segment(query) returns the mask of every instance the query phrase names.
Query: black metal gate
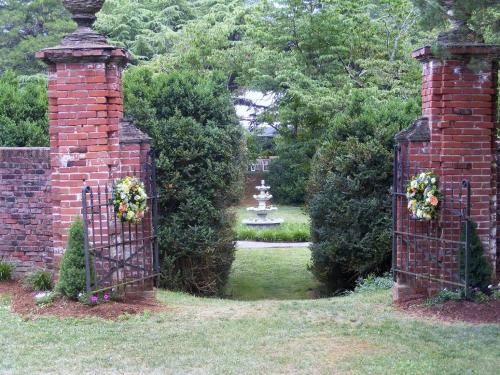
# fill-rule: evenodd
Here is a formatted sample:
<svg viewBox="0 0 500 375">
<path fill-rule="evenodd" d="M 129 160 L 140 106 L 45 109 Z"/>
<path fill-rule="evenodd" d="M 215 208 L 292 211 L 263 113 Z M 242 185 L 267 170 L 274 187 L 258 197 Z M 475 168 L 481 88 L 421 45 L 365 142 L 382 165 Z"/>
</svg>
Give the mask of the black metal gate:
<svg viewBox="0 0 500 375">
<path fill-rule="evenodd" d="M 423 172 L 416 163 L 409 162 L 407 147 L 397 145 L 395 149 L 393 187 L 392 197 L 393 201 L 393 226 L 392 265 L 393 275 L 404 282 L 410 282 L 414 285 L 429 288 L 441 289 L 446 286 L 465 289 L 465 294 L 469 293 L 469 268 L 471 223 L 470 219 L 471 201 L 470 181 L 448 178 L 449 182 L 439 182 L 441 197 L 439 216 L 436 220 L 428 221 L 422 221 L 412 218 L 407 208 L 406 187 L 411 177 Z"/>
<path fill-rule="evenodd" d="M 135 177 L 140 177 L 144 184 L 147 194 L 147 210 L 141 222 L 137 224 L 125 223 L 117 218 L 112 200 L 113 190 L 112 183 L 94 188 L 87 186 L 82 189 L 82 208 L 84 223 L 84 246 L 86 266 L 86 293 L 94 293 L 116 288 L 124 288 L 131 285 L 141 287 L 153 282 L 157 285 L 159 281 L 159 262 L 157 228 L 158 222 L 158 200 L 156 184 L 156 171 L 154 157 L 150 153 L 148 162 L 144 163 L 139 175 L 134 172 Z"/>
</svg>

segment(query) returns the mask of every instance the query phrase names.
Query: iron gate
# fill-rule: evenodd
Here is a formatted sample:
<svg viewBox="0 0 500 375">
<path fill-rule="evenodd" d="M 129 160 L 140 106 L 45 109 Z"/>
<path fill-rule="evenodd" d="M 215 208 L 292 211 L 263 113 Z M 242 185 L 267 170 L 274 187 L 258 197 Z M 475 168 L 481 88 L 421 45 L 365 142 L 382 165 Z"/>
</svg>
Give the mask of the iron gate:
<svg viewBox="0 0 500 375">
<path fill-rule="evenodd" d="M 86 268 L 86 291 L 95 293 L 114 288 L 122 288 L 130 285 L 139 286 L 144 286 L 152 280 L 158 285 L 159 271 L 159 262 L 157 228 L 158 224 L 158 198 L 156 184 L 156 171 L 154 157 L 150 154 L 149 161 L 143 164 L 142 171 L 132 174 L 141 178 L 145 186 L 147 197 L 147 210 L 144 217 L 140 223 L 134 224 L 117 219 L 112 199 L 113 191 L 113 184 L 94 187 L 87 186 L 82 189 L 82 207 L 84 226 L 84 245 Z"/>
<path fill-rule="evenodd" d="M 465 180 L 452 179 L 448 182 L 439 182 L 439 188 L 441 195 L 438 219 L 430 221 L 421 221 L 411 217 L 407 207 L 406 186 L 411 177 L 423 172 L 417 163 L 409 162 L 407 148 L 403 153 L 401 145 L 396 145 L 394 156 L 394 168 L 392 197 L 393 201 L 393 225 L 392 264 L 393 276 L 406 282 L 410 280 L 413 285 L 441 289 L 445 286 L 463 288 L 467 296 L 469 289 L 469 269 L 471 225 L 470 217 L 471 201 L 471 190 L 469 181 Z"/>
</svg>

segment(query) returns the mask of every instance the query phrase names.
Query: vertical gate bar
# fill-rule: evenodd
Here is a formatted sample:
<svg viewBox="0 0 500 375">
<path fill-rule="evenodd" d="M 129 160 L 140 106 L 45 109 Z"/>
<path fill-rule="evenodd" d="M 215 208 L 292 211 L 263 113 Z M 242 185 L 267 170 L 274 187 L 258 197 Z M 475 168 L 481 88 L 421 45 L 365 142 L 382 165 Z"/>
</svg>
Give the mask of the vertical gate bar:
<svg viewBox="0 0 500 375">
<path fill-rule="evenodd" d="M 130 221 L 129 220 L 128 225 L 129 251 L 129 256 L 131 264 L 133 264 L 135 256 L 134 254 L 134 250 L 132 240 L 132 230 Z M 132 279 L 133 279 L 136 273 L 133 267 L 130 267 L 130 271 L 132 275 Z"/>
<path fill-rule="evenodd" d="M 156 163 L 154 150 L 150 152 L 151 164 L 151 184 L 153 200 L 152 204 L 153 208 L 153 246 L 154 255 L 153 256 L 154 270 L 157 275 L 156 280 L 156 286 L 159 287 L 160 283 L 160 265 L 158 243 L 158 195 L 156 181 Z"/>
<path fill-rule="evenodd" d="M 467 299 L 470 295 L 469 276 L 469 272 L 470 264 L 469 266 L 470 254 L 470 245 L 471 223 L 470 213 L 471 205 L 471 188 L 470 181 L 465 180 L 464 185 L 467 190 L 466 220 L 465 241 L 465 252 L 464 250 L 465 262 L 465 295 Z"/>
<path fill-rule="evenodd" d="M 120 284 L 120 276 L 119 249 L 119 241 L 118 230 L 117 217 L 116 212 L 115 214 L 113 210 L 113 218 L 114 226 L 113 230 L 114 232 L 115 252 L 115 264 L 116 270 L 117 284 Z M 113 192 L 115 188 L 114 184 L 113 183 Z"/>
<path fill-rule="evenodd" d="M 125 263 L 126 258 L 125 241 L 125 231 L 123 221 L 124 220 L 120 219 L 121 237 L 122 258 L 122 262 L 120 263 L 119 268 L 121 268 L 123 273 L 122 276 L 122 280 L 123 282 L 127 282 L 126 268 Z"/>
<path fill-rule="evenodd" d="M 144 230 L 144 226 L 146 218 L 145 214 L 142 219 L 142 222 L 135 225 L 135 239 L 137 248 L 141 251 L 138 250 L 138 264 L 140 265 L 142 261 L 142 268 L 141 272 L 143 276 L 141 283 L 142 287 L 145 288 L 145 281 L 144 277 L 147 277 L 146 270 L 146 265 L 144 260 L 144 256 L 145 248 L 143 242 L 144 236 L 142 235 Z M 141 161 L 138 171 L 139 180 L 143 182 L 146 191 L 147 193 L 147 184 L 143 181 L 145 181 L 143 172 L 144 166 Z M 141 225 L 141 231 L 139 231 L 139 225 Z M 141 239 L 139 236 L 139 232 L 141 232 Z M 146 207 L 147 205 L 147 199 L 146 201 Z"/>
<path fill-rule="evenodd" d="M 111 207 L 111 203 L 110 199 L 109 194 L 108 184 L 105 184 L 104 191 L 105 198 L 106 216 L 106 229 L 107 233 L 106 238 L 107 238 L 106 243 L 106 247 L 108 254 L 108 260 L 107 264 L 110 272 L 113 266 L 112 261 L 112 253 L 111 248 L 112 250 L 111 239 L 111 224 L 110 213 L 113 212 L 113 207 Z M 113 283 L 113 276 L 111 276 L 111 283 Z"/>
<path fill-rule="evenodd" d="M 101 187 L 99 183 L 97 185 L 97 190 L 98 210 L 99 230 L 100 251 L 101 252 L 100 265 L 100 269 L 103 270 L 104 268 L 104 260 L 103 256 L 105 255 L 104 252 L 103 245 L 102 224 L 102 217 L 101 196 Z M 105 274 L 105 272 L 102 273 Z"/>
<path fill-rule="evenodd" d="M 82 189 L 82 208 L 84 231 L 84 248 L 85 266 L 86 288 L 86 293 L 90 293 L 91 288 L 90 283 L 90 260 L 89 249 L 88 226 L 88 222 L 87 199 L 86 194 L 90 191 L 90 187 L 88 185 Z"/>
<path fill-rule="evenodd" d="M 399 147 L 401 146 L 397 145 L 394 148 L 394 155 L 393 174 L 392 209 L 392 231 L 393 235 L 392 242 L 392 273 L 393 281 L 396 281 L 396 272 L 395 272 L 397 265 L 396 256 L 397 258 L 396 250 L 397 252 L 397 233 L 396 235 L 397 227 L 397 205 L 398 201 L 397 197 L 398 189 L 397 185 L 398 177 Z"/>
<path fill-rule="evenodd" d="M 90 199 L 91 205 L 90 203 L 91 213 L 91 220 L 92 236 L 92 240 L 94 251 L 93 261 L 94 269 L 94 287 L 97 289 L 100 284 L 98 274 L 99 274 L 97 268 L 97 262 L 96 257 L 97 259 L 99 253 L 95 252 L 96 247 L 95 224 L 95 219 L 94 217 L 95 213 L 95 209 L 94 194 L 92 188 L 90 191 Z"/>
</svg>

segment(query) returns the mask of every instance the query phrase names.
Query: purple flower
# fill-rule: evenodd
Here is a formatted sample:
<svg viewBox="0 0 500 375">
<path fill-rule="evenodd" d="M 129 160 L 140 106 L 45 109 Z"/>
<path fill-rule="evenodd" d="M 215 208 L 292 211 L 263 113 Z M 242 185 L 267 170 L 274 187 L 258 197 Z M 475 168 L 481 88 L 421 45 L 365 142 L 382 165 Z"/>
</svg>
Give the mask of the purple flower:
<svg viewBox="0 0 500 375">
<path fill-rule="evenodd" d="M 104 294 L 103 298 L 105 301 L 109 301 L 109 297 L 110 298 L 108 294 Z"/>
<path fill-rule="evenodd" d="M 98 297 L 93 295 L 92 297 L 91 295 L 90 301 L 93 303 L 97 303 L 98 301 Z"/>
</svg>

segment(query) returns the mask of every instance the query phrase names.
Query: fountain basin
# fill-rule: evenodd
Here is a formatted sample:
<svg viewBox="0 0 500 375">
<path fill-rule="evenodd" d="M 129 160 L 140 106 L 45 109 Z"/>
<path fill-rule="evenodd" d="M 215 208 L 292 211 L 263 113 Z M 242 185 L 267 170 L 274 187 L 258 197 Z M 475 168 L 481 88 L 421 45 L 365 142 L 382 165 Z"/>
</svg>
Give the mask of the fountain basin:
<svg viewBox="0 0 500 375">
<path fill-rule="evenodd" d="M 277 218 L 275 219 L 270 218 L 264 219 L 257 218 L 255 219 L 246 219 L 241 222 L 251 228 L 258 229 L 270 229 L 275 228 L 282 224 L 285 220 Z"/>
</svg>

